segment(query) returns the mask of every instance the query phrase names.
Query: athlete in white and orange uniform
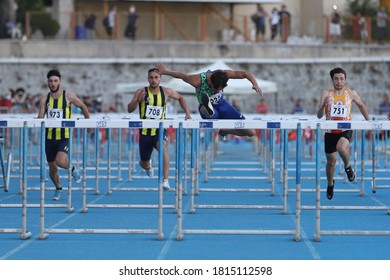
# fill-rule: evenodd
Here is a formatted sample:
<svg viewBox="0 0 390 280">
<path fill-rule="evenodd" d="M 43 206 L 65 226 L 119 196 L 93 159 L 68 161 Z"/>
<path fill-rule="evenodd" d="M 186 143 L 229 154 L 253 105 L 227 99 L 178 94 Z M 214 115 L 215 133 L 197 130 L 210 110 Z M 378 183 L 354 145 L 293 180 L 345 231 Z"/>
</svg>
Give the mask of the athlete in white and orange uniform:
<svg viewBox="0 0 390 280">
<path fill-rule="evenodd" d="M 335 68 L 330 71 L 331 80 L 332 78 L 333 88 L 323 91 L 316 116 L 320 119 L 326 114 L 326 120 L 332 120 L 347 121 L 352 120 L 352 116 L 351 112 L 352 108 L 352 103 L 355 103 L 366 120 L 370 119 L 365 105 L 356 91 L 345 87 L 347 73 L 341 68 Z M 334 179 L 333 179 L 338 152 L 344 163 L 345 170 L 349 181 L 354 181 L 355 175 L 349 161 L 349 151 L 348 147 L 352 137 L 352 130 L 333 130 L 325 132 L 325 151 L 327 159 L 326 170 L 328 185 L 326 194 L 328 199 L 332 199 L 334 190 Z"/>
</svg>

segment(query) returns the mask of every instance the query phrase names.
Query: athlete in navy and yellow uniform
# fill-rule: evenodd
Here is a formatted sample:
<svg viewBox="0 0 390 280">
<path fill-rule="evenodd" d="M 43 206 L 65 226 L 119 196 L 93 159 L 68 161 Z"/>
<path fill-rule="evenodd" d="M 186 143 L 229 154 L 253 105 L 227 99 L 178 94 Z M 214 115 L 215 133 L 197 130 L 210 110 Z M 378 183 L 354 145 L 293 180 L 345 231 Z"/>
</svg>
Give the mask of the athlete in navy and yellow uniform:
<svg viewBox="0 0 390 280">
<path fill-rule="evenodd" d="M 369 116 L 365 105 L 356 91 L 349 88 L 345 87 L 346 81 L 346 72 L 341 68 L 335 68 L 330 71 L 330 76 L 334 87 L 323 91 L 316 116 L 320 119 L 325 115 L 327 120 L 342 121 L 348 121 L 352 120 L 352 103 L 355 103 L 366 120 L 368 120 Z M 349 161 L 349 146 L 352 136 L 352 130 L 331 130 L 325 132 L 325 151 L 327 159 L 326 170 L 328 185 L 326 194 L 328 199 L 332 199 L 334 191 L 334 179 L 333 179 L 338 152 L 344 163 L 345 170 L 349 181 L 354 181 L 355 175 Z"/>
<path fill-rule="evenodd" d="M 229 79 L 246 79 L 252 83 L 252 89 L 259 94 L 263 94 L 255 78 L 251 72 L 247 71 L 221 70 L 209 71 L 196 74 L 190 74 L 188 75 L 180 72 L 170 71 L 162 64 L 158 64 L 157 67 L 162 75 L 166 75 L 181 79 L 195 88 L 197 97 L 199 104 L 199 113 L 203 119 L 245 119 L 245 117 L 223 98 L 223 91 Z M 218 132 L 221 136 L 225 136 L 229 134 L 240 136 L 255 136 L 255 129 L 222 129 Z"/>
<path fill-rule="evenodd" d="M 39 102 L 39 107 L 38 118 L 44 118 L 45 116 L 49 119 L 71 119 L 71 103 L 80 108 L 85 118 L 89 118 L 89 113 L 87 108 L 83 102 L 77 97 L 75 93 L 66 91 L 61 88 L 61 75 L 59 71 L 55 69 L 48 71 L 47 78 L 50 91 L 47 95 L 42 96 Z M 49 171 L 50 177 L 56 187 L 56 191 L 53 200 L 59 200 L 61 191 L 62 189 L 58 173 L 58 167 L 68 169 L 69 136 L 69 128 L 47 128 L 46 133 L 45 148 L 46 156 L 49 166 Z M 79 183 L 81 180 L 81 176 L 74 165 L 72 168 L 72 174 L 75 181 Z M 92 128 L 87 131 L 91 132 Z"/>
<path fill-rule="evenodd" d="M 135 111 L 138 106 L 140 119 L 160 120 L 165 119 L 166 105 L 170 97 L 171 98 L 179 102 L 185 114 L 185 118 L 190 119 L 191 118 L 187 102 L 184 97 L 172 89 L 163 87 L 160 86 L 161 76 L 157 68 L 153 68 L 148 71 L 148 78 L 149 86 L 147 87 L 138 89 L 135 93 L 132 100 L 128 105 L 128 112 L 130 113 Z M 153 149 L 159 150 L 159 142 L 158 129 L 141 128 L 140 131 L 139 145 L 140 155 L 140 165 L 150 177 L 153 177 L 153 170 L 150 161 Z M 168 178 L 169 168 L 169 155 L 167 147 L 167 135 L 165 130 L 164 132 L 163 171 L 163 178 L 164 176 L 163 187 L 165 191 L 170 189 Z"/>
</svg>

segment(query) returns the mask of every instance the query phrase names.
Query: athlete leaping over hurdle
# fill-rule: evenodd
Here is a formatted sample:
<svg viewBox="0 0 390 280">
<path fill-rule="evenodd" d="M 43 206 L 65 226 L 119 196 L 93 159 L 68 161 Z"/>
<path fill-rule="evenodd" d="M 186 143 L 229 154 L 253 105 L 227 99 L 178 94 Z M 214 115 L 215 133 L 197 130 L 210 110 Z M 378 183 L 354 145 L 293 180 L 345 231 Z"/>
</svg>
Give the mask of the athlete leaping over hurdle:
<svg viewBox="0 0 390 280">
<path fill-rule="evenodd" d="M 200 105 L 199 108 L 199 113 L 203 119 L 244 119 L 246 118 L 223 98 L 223 90 L 227 85 L 228 79 L 247 79 L 252 83 L 252 87 L 254 91 L 262 96 L 262 91 L 252 73 L 248 71 L 220 70 L 211 71 L 211 70 L 197 74 L 188 75 L 180 72 L 170 71 L 163 64 L 159 64 L 156 66 L 161 74 L 162 75 L 167 75 L 172 77 L 181 79 L 195 88 L 197 99 Z M 220 129 L 219 134 L 224 137 L 229 134 L 233 134 L 239 136 L 255 136 L 255 129 Z"/>
</svg>

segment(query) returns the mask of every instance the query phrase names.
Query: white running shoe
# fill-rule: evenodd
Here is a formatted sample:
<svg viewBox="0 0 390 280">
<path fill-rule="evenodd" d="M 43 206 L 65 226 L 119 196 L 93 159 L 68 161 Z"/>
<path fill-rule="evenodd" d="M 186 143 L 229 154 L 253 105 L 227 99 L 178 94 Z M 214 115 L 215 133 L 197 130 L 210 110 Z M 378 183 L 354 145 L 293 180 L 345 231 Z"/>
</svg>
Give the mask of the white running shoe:
<svg viewBox="0 0 390 280">
<path fill-rule="evenodd" d="M 151 178 L 153 178 L 154 174 L 154 170 L 151 166 L 150 169 L 146 170 L 148 169 L 145 169 L 146 174 Z"/>
<path fill-rule="evenodd" d="M 60 201 L 60 198 L 62 191 L 61 189 L 56 189 L 54 194 L 52 198 L 52 200 L 58 201 L 59 199 Z"/>
<path fill-rule="evenodd" d="M 74 165 L 72 172 L 72 176 L 76 183 L 80 183 L 81 181 L 81 176 L 76 167 Z"/>
<path fill-rule="evenodd" d="M 214 110 L 212 104 L 211 104 L 209 96 L 207 94 L 203 93 L 201 97 L 202 103 L 202 104 L 206 110 L 210 118 L 214 116 Z"/>
<path fill-rule="evenodd" d="M 170 189 L 169 181 L 168 180 L 164 180 L 163 183 L 163 190 L 165 191 L 169 191 Z"/>
</svg>

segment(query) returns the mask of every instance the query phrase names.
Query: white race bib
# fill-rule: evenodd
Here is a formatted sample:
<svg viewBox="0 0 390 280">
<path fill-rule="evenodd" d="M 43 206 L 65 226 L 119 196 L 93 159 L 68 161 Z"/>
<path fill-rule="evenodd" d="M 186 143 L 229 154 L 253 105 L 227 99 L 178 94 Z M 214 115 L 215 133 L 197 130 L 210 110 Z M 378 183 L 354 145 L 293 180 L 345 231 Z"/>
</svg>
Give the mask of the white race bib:
<svg viewBox="0 0 390 280">
<path fill-rule="evenodd" d="M 163 109 L 165 108 L 158 106 L 152 106 L 148 105 L 146 108 L 145 116 L 152 119 L 161 119 L 163 114 Z"/>
<path fill-rule="evenodd" d="M 330 116 L 333 117 L 339 117 L 346 118 L 347 116 L 347 106 L 345 105 L 333 105 L 335 104 L 331 105 L 331 109 Z"/>
<path fill-rule="evenodd" d="M 63 117 L 63 109 L 59 109 L 49 108 L 48 111 L 48 118 L 55 119 L 62 119 Z"/>
<path fill-rule="evenodd" d="M 210 99 L 211 104 L 217 104 L 221 98 L 222 96 L 222 92 L 218 92 L 220 93 L 217 93 L 209 97 Z"/>
</svg>

